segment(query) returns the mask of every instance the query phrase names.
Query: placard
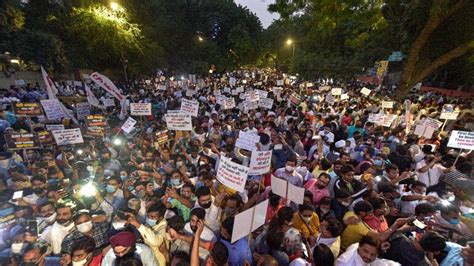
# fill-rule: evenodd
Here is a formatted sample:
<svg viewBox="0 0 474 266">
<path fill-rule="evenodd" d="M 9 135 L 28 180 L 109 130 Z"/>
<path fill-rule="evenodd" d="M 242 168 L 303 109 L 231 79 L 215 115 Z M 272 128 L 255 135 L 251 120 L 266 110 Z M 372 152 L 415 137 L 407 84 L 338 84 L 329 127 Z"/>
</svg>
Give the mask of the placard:
<svg viewBox="0 0 474 266">
<path fill-rule="evenodd" d="M 474 132 L 463 131 L 453 130 L 450 137 L 447 145 L 448 147 L 457 148 L 461 149 L 474 150 Z"/>
<path fill-rule="evenodd" d="M 169 139 L 168 130 L 164 130 L 162 131 L 156 132 L 155 137 L 156 140 L 159 145 L 161 145 L 167 143 Z"/>
<path fill-rule="evenodd" d="M 103 101 L 105 107 L 111 107 L 115 106 L 115 102 L 113 98 L 108 98 Z"/>
<path fill-rule="evenodd" d="M 272 175 L 271 178 L 271 188 L 272 192 L 284 198 L 297 204 L 303 204 L 304 196 L 305 189 L 303 187 L 299 187 L 294 185 L 290 183 L 286 180 L 276 177 Z"/>
<path fill-rule="evenodd" d="M 62 130 L 52 131 L 53 136 L 57 145 L 61 146 L 62 145 L 66 145 L 84 143 L 83 139 L 82 134 L 79 128 L 74 128 L 76 129 L 70 129 Z"/>
<path fill-rule="evenodd" d="M 223 101 L 223 106 L 225 110 L 235 108 L 236 104 L 235 103 L 235 99 L 232 97 L 228 98 L 224 98 L 226 99 Z"/>
<path fill-rule="evenodd" d="M 94 138 L 103 138 L 105 135 L 105 128 L 103 127 L 87 127 L 85 134 L 85 137 Z"/>
<path fill-rule="evenodd" d="M 284 85 L 284 81 L 282 80 L 277 80 L 276 84 L 278 85 L 276 86 L 283 86 Z"/>
<path fill-rule="evenodd" d="M 42 116 L 43 114 L 43 110 L 40 104 L 41 103 L 35 102 L 30 103 L 28 102 L 15 102 L 14 107 L 15 114 L 18 116 Z"/>
<path fill-rule="evenodd" d="M 390 127 L 393 122 L 397 117 L 397 115 L 382 115 L 381 118 L 380 122 L 379 120 L 379 125 L 381 125 L 385 127 Z"/>
<path fill-rule="evenodd" d="M 65 115 L 62 109 L 61 104 L 58 99 L 49 99 L 47 100 L 42 100 L 40 101 L 43 108 L 48 119 L 49 120 L 59 120 L 64 117 L 65 117 Z"/>
<path fill-rule="evenodd" d="M 341 95 L 342 93 L 342 88 L 332 88 L 331 93 L 333 96 Z"/>
<path fill-rule="evenodd" d="M 254 133 L 248 133 L 243 131 L 239 131 L 239 136 L 236 141 L 235 146 L 246 150 L 253 151 L 256 149 L 256 145 L 260 140 L 260 136 Z"/>
<path fill-rule="evenodd" d="M 57 124 L 53 125 L 45 125 L 47 130 L 49 131 L 58 130 L 64 130 L 65 128 L 63 124 Z"/>
<path fill-rule="evenodd" d="M 192 125 L 191 116 L 187 114 L 180 114 L 182 113 L 177 114 L 173 114 L 167 113 L 165 116 L 166 123 L 169 130 L 174 130 L 191 131 L 192 129 Z"/>
<path fill-rule="evenodd" d="M 439 121 L 435 119 L 429 118 L 425 118 L 425 121 L 424 119 L 423 125 L 432 127 L 433 128 L 437 130 L 438 129 L 443 125 L 443 122 Z"/>
<path fill-rule="evenodd" d="M 346 92 L 345 94 L 341 94 L 340 99 L 342 101 L 350 99 L 349 98 L 349 96 Z"/>
<path fill-rule="evenodd" d="M 382 101 L 381 105 L 382 105 L 381 107 L 385 109 L 385 108 L 388 109 L 393 108 L 394 102 L 392 101 Z"/>
<path fill-rule="evenodd" d="M 234 224 L 232 232 L 231 243 L 233 243 L 238 240 L 244 237 L 249 235 L 249 234 L 257 229 L 261 226 L 265 224 L 267 211 L 269 200 L 265 200 L 255 206 L 240 213 L 235 216 Z"/>
<path fill-rule="evenodd" d="M 334 105 L 335 101 L 335 97 L 330 93 L 328 93 L 325 98 L 325 100 L 328 104 L 333 105 Z"/>
<path fill-rule="evenodd" d="M 244 191 L 245 184 L 248 176 L 249 168 L 239 164 L 232 162 L 228 157 L 221 156 L 217 172 L 217 179 L 220 183 L 233 190 L 240 192 Z"/>
<path fill-rule="evenodd" d="M 246 111 L 256 109 L 258 108 L 258 102 L 256 101 L 244 101 L 243 104 L 243 106 Z"/>
<path fill-rule="evenodd" d="M 422 125 L 416 125 L 414 132 L 414 134 L 420 136 L 420 137 L 424 137 L 428 139 L 431 139 L 433 134 L 434 133 L 436 129 L 430 126 Z"/>
<path fill-rule="evenodd" d="M 260 175 L 268 173 L 270 170 L 271 161 L 272 157 L 272 151 L 252 151 L 250 164 L 249 169 L 249 175 Z"/>
<path fill-rule="evenodd" d="M 80 102 L 82 103 L 78 103 L 74 106 L 76 107 L 76 111 L 77 119 L 82 120 L 80 119 L 85 119 L 89 114 L 90 116 L 91 109 L 90 111 L 90 106 L 89 102 Z"/>
<path fill-rule="evenodd" d="M 107 123 L 104 115 L 94 114 L 96 115 L 90 115 L 86 117 L 86 123 L 87 127 L 101 127 L 105 128 L 107 125 Z"/>
<path fill-rule="evenodd" d="M 130 105 L 131 115 L 140 116 L 146 116 L 151 115 L 151 110 L 152 108 L 151 103 L 130 103 Z"/>
<path fill-rule="evenodd" d="M 181 111 L 186 114 L 197 117 L 198 116 L 199 108 L 199 102 L 192 100 L 182 99 L 181 104 Z"/>
<path fill-rule="evenodd" d="M 440 119 L 452 120 L 456 120 L 459 114 L 459 111 L 456 111 L 454 105 L 450 104 L 445 104 L 444 106 L 443 104 L 442 111 L 440 117 Z"/>
<path fill-rule="evenodd" d="M 122 130 L 123 131 L 128 134 L 133 130 L 137 121 L 131 117 L 128 117 L 128 118 L 124 123 L 121 128 Z"/>
<path fill-rule="evenodd" d="M 257 90 L 253 90 L 259 95 L 259 99 L 266 98 L 267 98 L 268 94 L 268 92 L 264 90 L 263 90 L 255 89 Z"/>
<path fill-rule="evenodd" d="M 246 101 L 258 101 L 260 98 L 260 96 L 258 92 L 254 90 L 249 92 L 247 98 L 246 96 Z"/>
<path fill-rule="evenodd" d="M 362 92 L 360 93 L 366 96 L 369 96 L 371 92 L 371 90 L 365 87 L 363 87 L 360 92 Z"/>
<path fill-rule="evenodd" d="M 258 103 L 259 107 L 265 108 L 268 109 L 272 109 L 274 101 L 273 99 L 267 98 L 260 98 L 259 102 Z"/>
<path fill-rule="evenodd" d="M 18 134 L 14 133 L 16 134 L 5 134 L 4 136 L 7 147 L 12 150 L 23 149 L 34 149 L 41 148 L 41 144 L 37 135 L 32 133 L 22 134 Z"/>
<path fill-rule="evenodd" d="M 302 101 L 302 97 L 296 93 L 292 93 L 289 98 L 291 103 L 298 106 L 301 102 Z"/>
<path fill-rule="evenodd" d="M 46 146 L 55 144 L 54 138 L 53 137 L 50 131 L 39 131 L 41 132 L 37 132 L 37 133 L 40 143 L 43 147 Z"/>
</svg>

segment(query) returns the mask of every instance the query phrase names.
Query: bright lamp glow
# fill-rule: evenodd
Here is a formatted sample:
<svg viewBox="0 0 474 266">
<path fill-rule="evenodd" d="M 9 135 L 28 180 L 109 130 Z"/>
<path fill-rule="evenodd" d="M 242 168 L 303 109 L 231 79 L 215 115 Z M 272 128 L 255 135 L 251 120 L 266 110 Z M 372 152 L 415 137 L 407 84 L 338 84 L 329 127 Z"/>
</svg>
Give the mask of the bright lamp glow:
<svg viewBox="0 0 474 266">
<path fill-rule="evenodd" d="M 81 149 L 80 149 L 75 152 L 79 155 L 81 155 L 85 152 Z"/>
<path fill-rule="evenodd" d="M 114 2 L 111 2 L 110 5 L 111 9 L 115 11 L 117 11 L 119 8 L 120 7 L 118 3 Z"/>
<path fill-rule="evenodd" d="M 439 202 L 444 206 L 449 206 L 451 203 L 447 200 L 443 199 Z"/>
<path fill-rule="evenodd" d="M 122 144 L 122 140 L 118 138 L 116 138 L 113 140 L 113 144 L 117 146 L 121 145 Z"/>
<path fill-rule="evenodd" d="M 288 39 L 286 42 L 287 45 L 291 45 L 293 42 L 293 40 L 292 39 Z"/>
<path fill-rule="evenodd" d="M 91 181 L 89 182 L 81 188 L 79 192 L 81 196 L 88 197 L 92 197 L 96 195 L 97 191 L 96 187 L 93 185 Z"/>
</svg>

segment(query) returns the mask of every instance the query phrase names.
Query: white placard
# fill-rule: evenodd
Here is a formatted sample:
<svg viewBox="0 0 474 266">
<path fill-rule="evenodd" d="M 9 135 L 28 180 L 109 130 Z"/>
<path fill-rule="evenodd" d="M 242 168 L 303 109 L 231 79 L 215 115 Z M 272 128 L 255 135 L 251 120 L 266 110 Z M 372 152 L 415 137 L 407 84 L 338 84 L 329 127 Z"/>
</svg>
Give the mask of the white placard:
<svg viewBox="0 0 474 266">
<path fill-rule="evenodd" d="M 134 127 L 137 122 L 136 120 L 130 117 L 124 122 L 124 123 L 121 128 L 124 132 L 128 134 L 132 131 Z"/>
<path fill-rule="evenodd" d="M 268 94 L 268 92 L 264 90 L 261 90 L 257 89 L 254 91 L 258 93 L 256 94 L 258 94 L 260 99 L 265 98 L 267 98 Z"/>
<path fill-rule="evenodd" d="M 258 107 L 258 102 L 256 101 L 244 101 L 243 103 L 244 109 L 248 111 L 249 110 L 257 109 Z"/>
<path fill-rule="evenodd" d="M 188 97 L 193 97 L 193 96 L 196 92 L 194 90 L 188 89 L 187 88 L 185 95 Z"/>
<path fill-rule="evenodd" d="M 365 87 L 363 87 L 360 92 L 362 92 L 360 93 L 366 96 L 369 96 L 371 92 L 371 90 Z"/>
<path fill-rule="evenodd" d="M 228 98 L 226 98 L 223 102 L 223 106 L 225 110 L 230 109 L 235 108 L 236 104 L 235 103 L 235 99 L 232 97 Z"/>
<path fill-rule="evenodd" d="M 452 120 L 456 120 L 459 114 L 459 111 L 456 111 L 454 105 L 450 104 L 445 104 L 444 106 L 443 104 L 442 111 L 440 117 L 440 119 Z"/>
<path fill-rule="evenodd" d="M 248 97 L 246 97 L 246 101 L 257 101 L 261 98 L 260 97 L 259 93 L 255 90 L 254 91 L 250 91 L 248 95 Z"/>
<path fill-rule="evenodd" d="M 386 109 L 385 108 L 389 109 L 394 107 L 393 106 L 394 102 L 392 101 L 382 101 L 381 106 L 382 104 L 382 108 Z"/>
<path fill-rule="evenodd" d="M 461 149 L 474 150 L 474 132 L 463 131 L 453 130 L 450 137 L 447 145 L 448 147 L 457 148 Z"/>
<path fill-rule="evenodd" d="M 426 118 L 423 123 L 423 125 L 432 127 L 433 128 L 437 130 L 438 129 L 442 126 L 443 122 L 440 121 L 435 119 L 430 118 Z"/>
<path fill-rule="evenodd" d="M 167 124 L 167 128 L 170 130 L 174 130 L 191 131 L 192 129 L 192 125 L 191 116 L 187 114 L 175 113 L 169 113 L 169 112 L 165 115 L 165 119 Z"/>
<path fill-rule="evenodd" d="M 79 128 L 76 128 L 72 129 L 60 130 L 52 131 L 52 133 L 54 138 L 58 146 L 65 145 L 75 144 L 84 143 L 83 139 L 82 134 Z"/>
<path fill-rule="evenodd" d="M 333 96 L 341 95 L 342 93 L 342 88 L 332 88 L 331 93 Z"/>
<path fill-rule="evenodd" d="M 257 229 L 264 224 L 265 224 L 266 216 L 269 200 L 265 200 L 254 207 L 240 213 L 235 216 L 234 225 L 232 232 L 232 236 L 231 241 L 233 243 L 238 240 L 248 235 L 252 232 Z"/>
<path fill-rule="evenodd" d="M 346 92 L 345 94 L 341 94 L 340 99 L 342 101 L 350 99 L 349 98 L 349 96 Z"/>
<path fill-rule="evenodd" d="M 245 166 L 233 162 L 228 158 L 221 155 L 217 172 L 217 180 L 222 184 L 231 189 L 242 193 L 245 189 L 245 184 L 248 176 L 249 168 Z"/>
<path fill-rule="evenodd" d="M 186 114 L 197 117 L 199 110 L 199 102 L 192 100 L 182 99 L 181 106 L 181 111 Z"/>
<path fill-rule="evenodd" d="M 51 131 L 58 130 L 63 130 L 65 129 L 63 124 L 57 124 L 53 125 L 45 125 L 47 130 Z"/>
<path fill-rule="evenodd" d="M 288 182 L 285 180 L 272 175 L 271 178 L 271 190 L 274 194 L 278 195 L 283 198 L 286 198 L 287 190 L 287 186 Z"/>
<path fill-rule="evenodd" d="M 113 98 L 108 98 L 103 101 L 105 107 L 110 107 L 115 106 L 115 102 Z"/>
<path fill-rule="evenodd" d="M 253 208 L 255 208 L 254 217 L 251 230 L 253 231 L 257 229 L 261 226 L 265 224 L 266 219 L 266 215 L 269 202 L 269 200 L 266 200 L 258 204 Z"/>
<path fill-rule="evenodd" d="M 85 119 L 91 113 L 90 108 L 90 103 L 88 102 L 80 102 L 82 103 L 78 103 L 75 105 L 76 109 L 77 119 L 82 120 L 80 119 Z"/>
<path fill-rule="evenodd" d="M 50 99 L 46 100 L 42 100 L 40 101 L 42 105 L 48 120 L 59 120 L 64 117 L 65 117 L 65 114 L 58 99 Z"/>
<path fill-rule="evenodd" d="M 243 131 L 239 131 L 239 136 L 236 141 L 235 146 L 246 150 L 253 151 L 256 149 L 256 142 L 257 144 L 260 140 L 260 136 L 256 134 L 252 133 L 248 133 Z"/>
<path fill-rule="evenodd" d="M 151 103 L 130 103 L 130 107 L 131 115 L 140 116 L 144 116 L 151 115 L 151 110 L 152 108 Z"/>
<path fill-rule="evenodd" d="M 236 91 L 239 93 L 244 92 L 244 87 L 242 86 L 240 86 L 236 88 Z"/>
<path fill-rule="evenodd" d="M 234 86 L 236 85 L 236 79 L 234 77 L 230 77 L 229 80 L 229 85 Z"/>
<path fill-rule="evenodd" d="M 305 189 L 302 187 L 298 187 L 290 183 L 288 183 L 288 187 L 287 200 L 289 200 L 297 204 L 303 204 L 304 199 L 304 195 Z"/>
<path fill-rule="evenodd" d="M 270 170 L 271 161 L 272 157 L 272 152 L 271 150 L 269 151 L 252 151 L 250 164 L 249 175 L 260 175 L 268 173 Z"/>
<path fill-rule="evenodd" d="M 276 84 L 278 85 L 276 86 L 283 86 L 284 85 L 284 81 L 282 80 L 277 80 Z"/>
<path fill-rule="evenodd" d="M 230 93 L 231 92 L 231 88 L 228 87 L 224 87 L 224 93 Z"/>
<path fill-rule="evenodd" d="M 274 101 L 273 99 L 269 98 L 260 98 L 259 102 L 258 103 L 259 107 L 265 108 L 268 109 L 272 109 Z"/>
</svg>

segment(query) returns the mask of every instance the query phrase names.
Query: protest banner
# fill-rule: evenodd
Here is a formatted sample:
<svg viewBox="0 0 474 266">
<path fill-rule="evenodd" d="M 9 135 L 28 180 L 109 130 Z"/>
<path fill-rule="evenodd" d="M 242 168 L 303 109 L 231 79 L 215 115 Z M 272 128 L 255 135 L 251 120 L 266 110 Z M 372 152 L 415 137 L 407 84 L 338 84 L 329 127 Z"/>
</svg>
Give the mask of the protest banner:
<svg viewBox="0 0 474 266">
<path fill-rule="evenodd" d="M 420 136 L 420 137 L 424 137 L 428 139 L 431 139 L 433 134 L 436 130 L 436 129 L 430 126 L 426 125 L 416 125 L 415 127 L 414 134 Z"/>
<path fill-rule="evenodd" d="M 75 105 L 76 109 L 76 113 L 77 119 L 82 120 L 86 118 L 91 112 L 90 107 L 90 103 L 88 102 L 81 102 L 83 103 L 78 103 Z"/>
<path fill-rule="evenodd" d="M 100 115 L 96 114 L 95 115 L 91 115 L 87 116 L 85 120 L 87 127 L 104 127 L 104 129 L 107 125 L 107 122 L 104 115 Z"/>
<path fill-rule="evenodd" d="M 181 102 L 181 111 L 186 114 L 197 117 L 198 116 L 199 108 L 199 101 L 189 100 L 183 98 Z"/>
<path fill-rule="evenodd" d="M 371 90 L 365 87 L 363 87 L 360 92 L 362 92 L 360 93 L 366 96 L 369 96 L 371 92 Z"/>
<path fill-rule="evenodd" d="M 51 125 L 45 125 L 47 130 L 49 131 L 58 130 L 64 130 L 65 128 L 63 124 L 55 124 Z"/>
<path fill-rule="evenodd" d="M 350 99 L 349 98 L 349 96 L 346 92 L 345 94 L 341 94 L 340 99 L 342 101 Z"/>
<path fill-rule="evenodd" d="M 61 104 L 58 99 L 49 99 L 47 100 L 42 100 L 40 101 L 43 108 L 45 112 L 46 116 L 49 120 L 59 120 L 64 117 L 66 116 L 61 106 Z"/>
<path fill-rule="evenodd" d="M 140 116 L 146 116 L 151 115 L 151 103 L 130 103 L 130 107 L 131 115 Z"/>
<path fill-rule="evenodd" d="M 232 233 L 231 244 L 238 240 L 244 237 L 249 235 L 261 226 L 265 224 L 266 219 L 266 215 L 269 202 L 269 200 L 266 200 L 249 209 L 236 215 L 235 217 L 233 229 Z"/>
<path fill-rule="evenodd" d="M 235 108 L 236 104 L 235 106 L 235 99 L 232 97 L 228 98 L 226 98 L 223 103 L 223 106 L 225 110 L 230 109 Z"/>
<path fill-rule="evenodd" d="M 73 128 L 75 129 L 70 129 L 62 130 L 52 131 L 53 136 L 57 145 L 61 146 L 62 145 L 66 145 L 84 143 L 83 139 L 82 134 L 79 128 Z"/>
<path fill-rule="evenodd" d="M 393 108 L 393 106 L 394 102 L 392 101 L 382 101 L 381 106 L 384 109 L 388 109 Z"/>
<path fill-rule="evenodd" d="M 191 131 L 192 129 L 192 125 L 191 116 L 187 114 L 183 114 L 179 113 L 178 114 L 174 113 L 167 113 L 165 116 L 166 123 L 169 130 L 174 130 Z"/>
<path fill-rule="evenodd" d="M 266 98 L 267 98 L 268 94 L 268 92 L 264 90 L 263 90 L 255 89 L 257 90 L 253 90 L 259 95 L 259 99 Z"/>
<path fill-rule="evenodd" d="M 85 137 L 94 138 L 103 138 L 105 135 L 105 128 L 103 127 L 87 127 L 86 131 L 84 135 Z"/>
<path fill-rule="evenodd" d="M 260 96 L 258 92 L 255 90 L 252 91 L 251 90 L 246 98 L 246 101 L 256 101 L 260 100 Z"/>
<path fill-rule="evenodd" d="M 256 109 L 258 108 L 258 101 L 249 101 L 247 100 L 243 102 L 243 106 L 246 111 Z"/>
<path fill-rule="evenodd" d="M 46 131 L 41 131 L 37 133 L 39 140 L 40 144 L 44 147 L 46 146 L 55 144 L 54 138 L 53 137 L 50 131 L 48 131 L 44 130 Z"/>
<path fill-rule="evenodd" d="M 239 137 L 237 138 L 235 146 L 246 150 L 253 151 L 256 149 L 256 145 L 260 140 L 260 136 L 254 133 L 249 133 L 242 131 L 239 132 Z"/>
<path fill-rule="evenodd" d="M 156 132 L 155 137 L 156 140 L 159 145 L 161 145 L 167 143 L 169 139 L 168 130 L 164 130 L 162 131 Z"/>
<path fill-rule="evenodd" d="M 16 133 L 12 134 L 5 134 L 4 136 L 6 144 L 8 149 L 12 150 L 27 149 L 34 149 L 41 148 L 41 144 L 39 140 L 38 135 L 33 133 L 19 134 Z"/>
<path fill-rule="evenodd" d="M 265 108 L 268 109 L 272 109 L 274 101 L 273 99 L 267 98 L 260 98 L 259 102 L 258 103 L 259 107 Z"/>
<path fill-rule="evenodd" d="M 272 155 L 272 151 L 252 151 L 250 164 L 249 169 L 249 175 L 260 175 L 268 173 L 270 170 L 271 161 Z"/>
<path fill-rule="evenodd" d="M 115 106 L 115 102 L 113 98 L 108 98 L 103 101 L 105 107 L 111 107 Z"/>
<path fill-rule="evenodd" d="M 90 79 L 93 81 L 103 89 L 116 98 L 120 102 L 126 98 L 121 94 L 121 92 L 120 91 L 109 78 L 97 72 L 95 72 L 90 75 Z"/>
<path fill-rule="evenodd" d="M 128 118 L 124 123 L 121 128 L 122 131 L 128 134 L 132 131 L 135 126 L 137 122 L 136 120 L 131 117 L 128 117 Z"/>
<path fill-rule="evenodd" d="M 302 97 L 296 93 L 292 93 L 289 98 L 291 103 L 295 105 L 299 106 L 300 102 L 301 104 L 302 98 Z"/>
<path fill-rule="evenodd" d="M 474 150 L 474 132 L 463 131 L 453 130 L 451 134 L 447 145 L 448 147 L 457 148 L 461 149 Z"/>
<path fill-rule="evenodd" d="M 331 93 L 333 96 L 337 96 L 342 94 L 342 88 L 332 88 Z"/>
<path fill-rule="evenodd" d="M 40 104 L 41 103 L 35 102 L 30 103 L 28 102 L 15 102 L 14 107 L 14 111 L 17 116 L 42 116 L 43 114 L 43 110 Z"/>
<path fill-rule="evenodd" d="M 243 192 L 248 175 L 249 169 L 248 167 L 232 162 L 231 159 L 221 155 L 219 165 L 217 171 L 217 180 L 222 184 L 231 189 L 239 192 Z"/>
<path fill-rule="evenodd" d="M 282 80 L 277 80 L 276 85 L 279 86 L 283 86 L 284 85 L 284 81 Z"/>
<path fill-rule="evenodd" d="M 272 192 L 284 198 L 297 204 L 303 204 L 304 196 L 304 188 L 300 187 L 298 187 L 290 183 L 286 180 L 272 175 L 271 178 L 271 188 Z"/>
<path fill-rule="evenodd" d="M 456 120 L 460 112 L 455 110 L 454 105 L 450 104 L 445 104 L 444 106 L 443 104 L 442 111 L 440 117 L 440 119 L 451 120 Z"/>
</svg>

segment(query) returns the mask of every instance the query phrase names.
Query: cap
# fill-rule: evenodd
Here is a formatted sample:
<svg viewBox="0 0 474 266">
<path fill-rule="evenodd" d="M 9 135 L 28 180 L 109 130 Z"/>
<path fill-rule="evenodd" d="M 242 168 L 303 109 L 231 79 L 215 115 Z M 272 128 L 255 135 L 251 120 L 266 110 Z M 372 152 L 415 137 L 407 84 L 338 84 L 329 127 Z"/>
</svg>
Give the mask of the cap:
<svg viewBox="0 0 474 266">
<path fill-rule="evenodd" d="M 345 146 L 346 144 L 345 140 L 340 140 L 336 142 L 335 145 L 336 148 L 341 148 Z"/>
<path fill-rule="evenodd" d="M 127 247 L 129 247 L 133 246 L 133 244 L 135 244 L 136 239 L 135 235 L 131 232 L 127 231 L 122 231 L 114 235 L 110 238 L 110 243 L 113 249 L 114 248 L 118 246 Z"/>
</svg>

